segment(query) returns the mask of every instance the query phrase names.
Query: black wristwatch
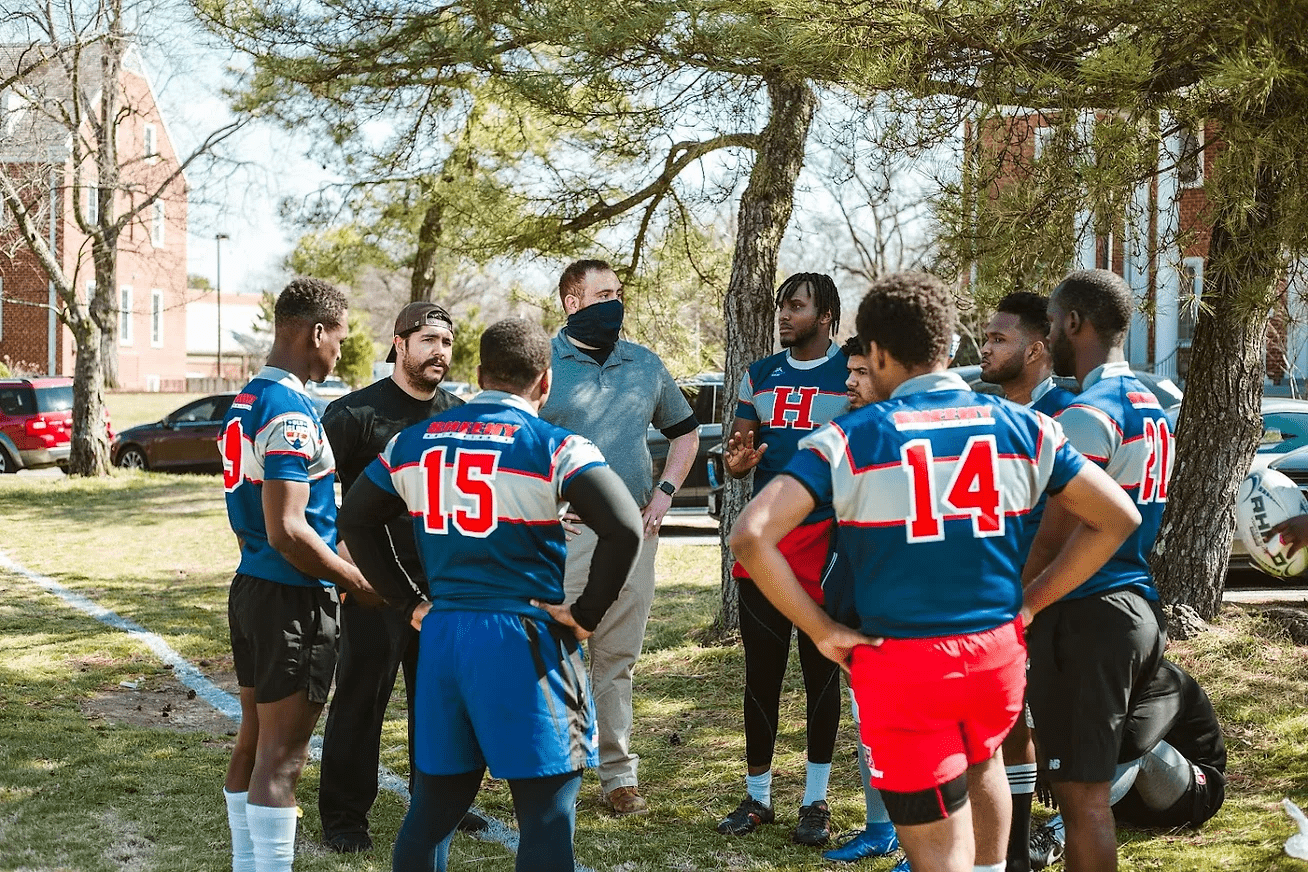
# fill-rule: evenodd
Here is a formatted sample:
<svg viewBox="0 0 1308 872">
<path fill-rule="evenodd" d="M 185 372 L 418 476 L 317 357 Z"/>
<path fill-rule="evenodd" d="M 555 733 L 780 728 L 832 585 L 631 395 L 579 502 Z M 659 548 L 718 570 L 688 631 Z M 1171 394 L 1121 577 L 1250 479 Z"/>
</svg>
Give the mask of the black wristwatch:
<svg viewBox="0 0 1308 872">
<path fill-rule="evenodd" d="M 675 496 L 678 488 L 669 481 L 665 479 L 658 482 L 656 487 L 670 497 Z"/>
</svg>

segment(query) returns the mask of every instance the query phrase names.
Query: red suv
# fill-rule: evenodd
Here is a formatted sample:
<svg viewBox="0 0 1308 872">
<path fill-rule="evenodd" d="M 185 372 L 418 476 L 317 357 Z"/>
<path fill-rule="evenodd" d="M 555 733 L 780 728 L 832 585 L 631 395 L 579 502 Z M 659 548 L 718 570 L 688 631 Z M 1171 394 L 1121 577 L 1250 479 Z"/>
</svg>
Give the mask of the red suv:
<svg viewBox="0 0 1308 872">
<path fill-rule="evenodd" d="M 71 449 L 73 382 L 67 378 L 33 378 L 29 379 L 0 379 L 0 473 L 13 473 L 24 468 L 39 468 L 57 465 L 66 468 Z"/>
</svg>

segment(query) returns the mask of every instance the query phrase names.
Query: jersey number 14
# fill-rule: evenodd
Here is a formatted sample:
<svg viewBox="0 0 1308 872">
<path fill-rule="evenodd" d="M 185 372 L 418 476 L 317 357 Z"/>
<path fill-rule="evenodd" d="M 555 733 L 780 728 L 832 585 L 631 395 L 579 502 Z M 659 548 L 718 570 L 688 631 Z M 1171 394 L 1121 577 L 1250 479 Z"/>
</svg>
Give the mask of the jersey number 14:
<svg viewBox="0 0 1308 872">
<path fill-rule="evenodd" d="M 934 472 L 935 461 L 932 442 L 926 439 L 915 439 L 901 447 L 901 461 L 909 480 L 910 511 L 906 530 L 908 542 L 940 541 L 944 538 L 943 520 L 951 515 L 971 516 L 974 536 L 980 538 L 1004 535 L 1004 519 L 998 482 L 998 460 L 995 438 L 989 434 L 971 437 L 957 461 L 942 498 L 938 498 Z"/>
</svg>

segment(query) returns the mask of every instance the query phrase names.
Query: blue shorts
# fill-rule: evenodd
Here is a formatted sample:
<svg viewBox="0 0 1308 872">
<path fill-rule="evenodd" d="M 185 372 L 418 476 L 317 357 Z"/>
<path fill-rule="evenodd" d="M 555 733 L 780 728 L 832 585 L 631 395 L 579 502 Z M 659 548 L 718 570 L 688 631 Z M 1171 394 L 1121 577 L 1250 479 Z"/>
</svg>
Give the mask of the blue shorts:
<svg viewBox="0 0 1308 872">
<path fill-rule="evenodd" d="M 562 774 L 598 765 L 596 721 L 587 672 L 580 646 L 569 629 L 523 615 L 500 612 L 442 611 L 433 609 L 424 618 L 419 638 L 419 658 L 416 684 L 414 749 L 416 769 L 429 775 L 454 775 L 489 767 L 492 776 L 503 779 L 534 778 Z"/>
</svg>

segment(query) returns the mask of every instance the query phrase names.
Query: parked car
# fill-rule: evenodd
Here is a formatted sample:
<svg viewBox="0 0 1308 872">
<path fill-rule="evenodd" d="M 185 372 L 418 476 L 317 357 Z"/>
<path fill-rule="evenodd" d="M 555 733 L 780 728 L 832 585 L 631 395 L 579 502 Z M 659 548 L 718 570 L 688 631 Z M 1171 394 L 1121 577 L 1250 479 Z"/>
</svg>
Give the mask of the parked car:
<svg viewBox="0 0 1308 872">
<path fill-rule="evenodd" d="M 709 373 L 677 381 L 679 386 L 690 405 L 699 423 L 699 446 L 696 458 L 681 488 L 673 499 L 673 507 L 690 508 L 707 508 L 711 487 L 709 475 L 708 453 L 722 442 L 722 409 L 723 373 Z M 647 432 L 647 442 L 653 463 L 654 481 L 659 480 L 667 457 L 668 441 L 657 429 L 650 427 Z"/>
<path fill-rule="evenodd" d="M 111 443 L 111 458 L 117 467 L 150 470 L 203 472 L 221 472 L 224 466 L 216 443 L 223 419 L 237 393 L 229 392 L 207 396 L 183 405 L 158 421 L 129 428 L 118 434 Z M 311 400 L 320 416 L 333 398 L 311 394 Z"/>
<path fill-rule="evenodd" d="M 56 466 L 66 469 L 71 449 L 73 382 L 68 378 L 0 378 L 0 473 L 13 473 L 21 469 L 32 469 Z"/>
</svg>

